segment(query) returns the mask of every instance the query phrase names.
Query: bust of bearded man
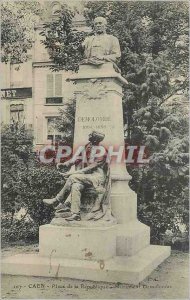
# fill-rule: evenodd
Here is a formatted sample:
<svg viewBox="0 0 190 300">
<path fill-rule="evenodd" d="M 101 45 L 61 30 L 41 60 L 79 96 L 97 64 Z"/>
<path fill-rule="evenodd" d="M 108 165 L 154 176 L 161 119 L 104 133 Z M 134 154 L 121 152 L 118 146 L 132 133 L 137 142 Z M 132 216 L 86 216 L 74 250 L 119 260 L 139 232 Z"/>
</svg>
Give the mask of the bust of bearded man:
<svg viewBox="0 0 190 300">
<path fill-rule="evenodd" d="M 84 47 L 84 51 L 85 59 L 80 63 L 83 64 L 87 64 L 100 65 L 105 63 L 106 62 L 111 62 L 115 65 L 113 66 L 118 69 L 116 65 L 117 60 L 120 58 L 121 54 L 119 42 L 117 38 L 115 36 L 107 34 L 106 31 L 107 22 L 105 18 L 101 17 L 98 17 L 94 19 L 94 35 L 87 37 L 84 41 L 82 45 Z"/>
</svg>

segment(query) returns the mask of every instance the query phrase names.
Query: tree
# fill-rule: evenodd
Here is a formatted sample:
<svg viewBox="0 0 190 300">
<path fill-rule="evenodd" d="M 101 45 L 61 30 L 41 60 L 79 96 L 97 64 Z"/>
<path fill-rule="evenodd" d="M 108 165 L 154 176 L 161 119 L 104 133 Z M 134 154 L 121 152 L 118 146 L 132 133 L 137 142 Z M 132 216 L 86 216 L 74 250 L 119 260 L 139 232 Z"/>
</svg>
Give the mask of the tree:
<svg viewBox="0 0 190 300">
<path fill-rule="evenodd" d="M 1 40 L 2 52 L 1 61 L 7 63 L 8 61 L 20 63 L 26 61 L 28 58 L 28 51 L 32 48 L 34 40 L 34 25 L 39 21 L 42 11 L 40 4 L 36 1 L 4 1 L 1 5 Z"/>
<path fill-rule="evenodd" d="M 142 110 L 138 110 L 134 118 L 133 130 L 134 134 L 133 136 L 134 142 L 139 142 L 139 135 L 142 144 L 145 144 L 150 152 L 150 161 L 149 165 L 138 167 L 140 168 L 130 167 L 129 170 L 132 176 L 131 187 L 137 192 L 138 200 L 138 214 L 140 219 L 146 224 L 151 226 L 151 236 L 153 242 L 158 242 L 166 230 L 171 230 L 175 235 L 179 234 L 181 225 L 184 224 L 188 230 L 188 145 L 188 119 L 184 117 L 184 113 L 180 111 L 176 112 L 175 107 L 170 108 L 166 104 L 166 107 L 155 105 Z"/>
<path fill-rule="evenodd" d="M 56 126 L 60 133 L 61 131 L 62 133 L 62 139 L 64 143 L 65 144 L 71 147 L 73 146 L 74 132 L 75 119 L 75 115 L 76 99 L 72 99 L 70 98 L 66 99 L 65 97 L 64 101 L 63 108 L 61 108 L 59 112 L 59 116 L 56 123 Z"/>
<path fill-rule="evenodd" d="M 86 35 L 84 32 L 77 32 L 74 28 L 73 30 L 72 20 L 75 14 L 75 11 L 71 9 L 66 5 L 62 5 L 59 13 L 59 17 L 55 21 L 44 24 L 44 28 L 41 34 L 45 39 L 42 42 L 48 50 L 50 58 L 56 64 L 51 68 L 54 70 L 72 70 L 77 71 L 80 62 L 82 58 L 82 51 L 81 44 L 84 39 Z"/>
<path fill-rule="evenodd" d="M 26 169 L 28 165 L 28 162 L 30 158 L 32 150 L 32 137 L 22 128 L 17 129 L 12 127 L 13 126 L 5 126 L 2 131 L 2 192 L 2 211 L 10 212 L 13 216 L 17 209 L 16 205 L 17 201 L 17 197 L 21 191 L 20 180 L 23 169 Z"/>
</svg>

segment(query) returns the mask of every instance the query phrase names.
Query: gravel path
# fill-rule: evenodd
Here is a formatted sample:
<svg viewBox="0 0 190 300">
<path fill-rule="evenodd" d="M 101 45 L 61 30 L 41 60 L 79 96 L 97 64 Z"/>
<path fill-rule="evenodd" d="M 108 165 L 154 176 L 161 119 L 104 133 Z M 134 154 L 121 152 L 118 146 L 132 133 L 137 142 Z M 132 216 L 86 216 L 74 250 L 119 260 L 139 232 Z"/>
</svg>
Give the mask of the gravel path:
<svg viewBox="0 0 190 300">
<path fill-rule="evenodd" d="M 38 277 L 31 277 L 17 276 L 3 275 L 1 280 L 2 282 L 2 292 L 1 299 L 179 299 L 188 299 L 188 253 L 185 253 L 173 250 L 171 256 L 151 273 L 152 274 L 137 286 L 122 284 L 116 284 L 68 279 L 61 278 L 61 279 Z M 13 255 L 18 253 L 38 251 L 38 245 L 30 245 L 28 246 L 17 246 L 6 248 L 2 250 L 2 257 Z"/>
</svg>

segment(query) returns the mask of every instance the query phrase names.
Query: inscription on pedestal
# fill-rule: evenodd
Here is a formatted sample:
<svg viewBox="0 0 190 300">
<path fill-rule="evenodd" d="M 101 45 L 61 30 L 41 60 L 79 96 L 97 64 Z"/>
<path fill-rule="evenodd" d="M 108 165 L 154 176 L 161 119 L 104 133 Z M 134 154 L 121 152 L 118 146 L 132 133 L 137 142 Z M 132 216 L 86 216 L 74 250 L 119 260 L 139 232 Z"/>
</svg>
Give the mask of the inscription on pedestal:
<svg viewBox="0 0 190 300">
<path fill-rule="evenodd" d="M 88 106 L 86 103 L 85 98 L 81 97 L 77 99 L 76 109 L 75 124 L 75 133 L 74 142 L 75 146 L 84 145 L 86 138 L 92 130 L 98 131 L 105 134 L 105 138 L 104 143 L 107 146 L 112 144 L 117 145 L 123 144 L 123 126 L 122 119 L 118 111 L 120 107 L 120 101 L 118 101 L 117 96 L 112 95 L 112 97 L 108 97 L 104 99 L 98 99 L 88 100 Z"/>
<path fill-rule="evenodd" d="M 88 116 L 82 117 L 84 116 L 79 116 L 76 121 L 79 125 L 77 126 L 82 126 L 83 129 L 97 130 L 101 130 L 112 129 L 114 128 L 114 126 L 111 122 L 111 117 L 109 116 Z"/>
</svg>

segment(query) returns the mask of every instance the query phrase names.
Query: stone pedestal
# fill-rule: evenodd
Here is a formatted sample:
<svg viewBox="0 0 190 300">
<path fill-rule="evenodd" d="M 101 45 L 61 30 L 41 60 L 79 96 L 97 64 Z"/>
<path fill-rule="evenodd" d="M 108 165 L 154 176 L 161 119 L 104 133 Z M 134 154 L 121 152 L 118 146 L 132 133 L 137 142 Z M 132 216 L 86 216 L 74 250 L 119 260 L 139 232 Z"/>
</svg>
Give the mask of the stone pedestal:
<svg viewBox="0 0 190 300">
<path fill-rule="evenodd" d="M 143 280 L 147 276 L 165 259 L 170 255 L 170 247 L 158 246 L 154 246 L 150 245 L 150 231 L 149 227 L 139 222 L 137 218 L 137 202 L 136 195 L 129 187 L 128 183 L 131 178 L 126 169 L 125 163 L 117 163 L 111 162 L 111 169 L 112 186 L 111 191 L 111 206 L 112 212 L 117 221 L 117 225 L 97 227 L 91 226 L 68 226 L 45 225 L 40 227 L 39 255 L 18 255 L 14 257 L 5 259 L 2 266 L 2 270 L 4 274 L 39 276 L 62 277 L 100 281 L 128 283 L 137 283 Z M 104 145 L 106 148 L 113 146 L 118 150 L 120 146 L 124 146 L 123 121 L 122 98 L 122 86 L 128 82 L 119 74 L 115 72 L 111 63 L 107 63 L 102 66 L 81 66 L 79 72 L 73 75 L 68 79 L 74 83 L 74 93 L 76 97 L 76 107 L 75 124 L 74 147 L 83 146 L 87 143 L 88 135 L 94 130 L 101 132 L 105 134 Z"/>
<path fill-rule="evenodd" d="M 75 129 L 74 134 L 74 149 L 87 143 L 89 134 L 94 130 L 106 134 L 102 144 L 107 148 L 112 145 L 117 150 L 120 146 L 124 146 L 123 120 L 122 97 L 122 88 L 123 84 L 127 84 L 127 81 L 118 73 L 116 73 L 111 63 L 107 63 L 102 66 L 85 65 L 81 66 L 79 72 L 70 77 L 69 80 L 74 82 L 74 92 L 76 99 Z M 125 163 L 112 163 L 111 165 L 111 170 L 112 178 L 129 179 L 130 177 L 126 171 Z"/>
<path fill-rule="evenodd" d="M 122 86 L 127 84 L 127 81 L 118 73 L 114 69 L 112 63 L 107 63 L 102 66 L 81 66 L 78 74 L 75 74 L 69 79 L 75 83 L 76 110 L 75 121 L 75 125 L 74 148 L 86 143 L 88 135 L 93 129 L 105 134 L 105 138 L 102 142 L 107 149 L 111 146 L 115 150 L 119 150 L 119 146 L 124 147 L 123 119 L 122 98 Z M 126 165 L 122 160 L 119 164 L 116 159 L 112 161 L 110 166 L 111 170 L 112 185 L 111 192 L 111 206 L 112 212 L 118 223 L 117 230 L 117 255 L 131 256 L 135 254 L 143 248 L 149 245 L 150 241 L 150 229 L 145 225 L 140 223 L 137 219 L 137 194 L 130 189 L 128 183 L 131 178 L 126 169 Z"/>
<path fill-rule="evenodd" d="M 55 258 L 77 259 L 80 260 L 106 260 L 111 258 L 116 255 L 116 225 L 108 227 L 83 227 L 59 226 L 48 224 L 40 227 L 40 235 L 39 252 L 40 256 L 45 257 L 50 257 L 51 255 Z"/>
</svg>

